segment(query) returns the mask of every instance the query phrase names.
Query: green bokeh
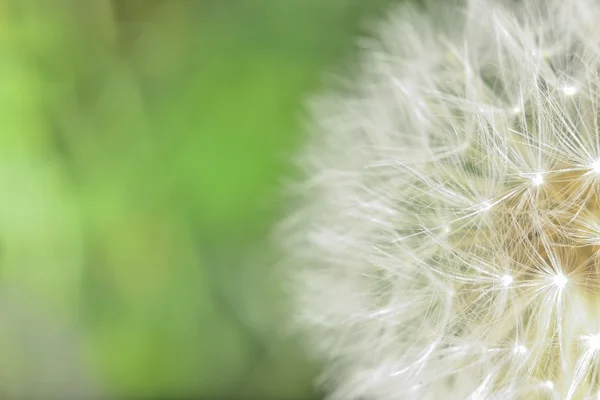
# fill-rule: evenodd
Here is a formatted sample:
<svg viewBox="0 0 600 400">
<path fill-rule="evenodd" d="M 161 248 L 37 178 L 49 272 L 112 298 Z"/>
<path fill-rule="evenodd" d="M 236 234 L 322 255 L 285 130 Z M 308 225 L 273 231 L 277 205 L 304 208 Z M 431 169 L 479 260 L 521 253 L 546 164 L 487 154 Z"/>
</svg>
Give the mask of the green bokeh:
<svg viewBox="0 0 600 400">
<path fill-rule="evenodd" d="M 307 362 L 300 347 L 281 333 L 286 304 L 272 271 L 276 256 L 268 240 L 270 228 L 284 209 L 279 200 L 285 177 L 294 173 L 289 161 L 302 138 L 305 98 L 323 88 L 327 72 L 343 73 L 355 57 L 355 39 L 366 31 L 360 29 L 389 5 L 391 0 L 168 0 L 46 0 L 0 0 L 0 92 L 2 131 L 0 135 L 0 210 L 1 261 L 2 284 L 19 295 L 11 297 L 58 322 L 77 337 L 86 372 L 107 392 L 119 397 L 180 395 L 195 398 L 305 399 L 314 396 L 312 382 L 318 367 Z M 20 383 L 37 377 L 8 375 L 17 391 Z M 17 352 L 12 359 L 36 364 L 38 355 L 24 357 Z M 0 337 L 0 346 L 13 347 L 15 341 L 26 340 Z M 4 360 L 0 371 L 11 369 Z M 46 330 L 44 322 L 32 329 Z"/>
</svg>

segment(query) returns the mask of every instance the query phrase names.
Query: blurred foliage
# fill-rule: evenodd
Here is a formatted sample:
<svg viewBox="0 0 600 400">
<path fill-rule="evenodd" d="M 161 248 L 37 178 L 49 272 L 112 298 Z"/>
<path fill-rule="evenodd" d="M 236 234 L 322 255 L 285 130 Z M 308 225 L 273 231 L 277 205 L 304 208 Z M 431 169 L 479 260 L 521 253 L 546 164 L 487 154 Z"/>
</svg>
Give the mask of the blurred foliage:
<svg viewBox="0 0 600 400">
<path fill-rule="evenodd" d="M 283 209 L 278 201 L 282 179 L 292 171 L 288 159 L 302 138 L 303 99 L 323 85 L 325 71 L 336 70 L 351 57 L 362 23 L 385 9 L 391 0 L 85 0 L 0 0 L 0 242 L 1 319 L 12 327 L 0 334 L 0 382 L 6 396 L 48 394 L 82 396 L 102 392 L 116 397 L 183 396 L 194 398 L 309 398 L 316 368 L 303 359 L 302 350 L 281 335 L 286 303 L 272 272 L 274 255 L 268 240 L 269 229 Z"/>
</svg>

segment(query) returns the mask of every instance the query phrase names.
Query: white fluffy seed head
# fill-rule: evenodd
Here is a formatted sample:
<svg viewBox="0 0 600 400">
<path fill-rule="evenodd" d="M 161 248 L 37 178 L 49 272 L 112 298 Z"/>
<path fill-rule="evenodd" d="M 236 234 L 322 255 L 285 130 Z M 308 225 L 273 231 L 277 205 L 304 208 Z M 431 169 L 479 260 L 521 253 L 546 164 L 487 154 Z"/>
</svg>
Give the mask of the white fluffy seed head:
<svg viewBox="0 0 600 400">
<path fill-rule="evenodd" d="M 328 364 L 322 380 L 331 399 L 593 399 L 600 391 L 600 200 L 600 3 L 590 0 L 465 0 L 461 7 L 437 4 L 429 13 L 401 6 L 380 26 L 376 39 L 364 44 L 362 71 L 352 89 L 325 94 L 314 102 L 315 134 L 298 160 L 307 177 L 297 188 L 303 203 L 284 221 L 279 237 L 284 243 L 295 305 L 294 321 L 309 335 L 312 350 Z"/>
</svg>

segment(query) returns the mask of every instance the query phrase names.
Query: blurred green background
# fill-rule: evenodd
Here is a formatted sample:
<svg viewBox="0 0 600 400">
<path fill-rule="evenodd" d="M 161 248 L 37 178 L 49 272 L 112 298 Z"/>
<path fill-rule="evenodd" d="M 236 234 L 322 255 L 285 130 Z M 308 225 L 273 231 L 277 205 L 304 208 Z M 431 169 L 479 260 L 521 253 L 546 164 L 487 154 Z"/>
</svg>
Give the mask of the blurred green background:
<svg viewBox="0 0 600 400">
<path fill-rule="evenodd" d="M 384 12 L 390 0 L 0 0 L 0 324 L 0 397 L 87 398 L 104 395 L 112 398 L 269 399 L 318 399 L 311 382 L 320 368 L 306 360 L 299 344 L 284 335 L 285 299 L 272 270 L 277 256 L 269 241 L 269 230 L 285 210 L 280 199 L 286 177 L 294 175 L 289 160 L 302 141 L 306 97 L 327 86 L 327 73 L 343 73 L 354 63 L 357 36 L 366 34 L 365 26 Z"/>
</svg>

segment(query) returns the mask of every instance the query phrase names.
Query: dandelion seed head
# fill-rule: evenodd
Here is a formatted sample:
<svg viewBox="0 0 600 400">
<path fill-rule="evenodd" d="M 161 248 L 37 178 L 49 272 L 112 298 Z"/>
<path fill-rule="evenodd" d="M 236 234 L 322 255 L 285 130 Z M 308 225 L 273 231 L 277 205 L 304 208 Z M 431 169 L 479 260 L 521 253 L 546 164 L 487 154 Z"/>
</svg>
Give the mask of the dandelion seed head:
<svg viewBox="0 0 600 400">
<path fill-rule="evenodd" d="M 321 383 L 331 400 L 435 399 L 588 399 L 597 396 L 600 335 L 589 334 L 600 329 L 600 173 L 600 24 L 600 3 L 592 0 L 463 0 L 459 8 L 439 2 L 427 12 L 405 5 L 390 13 L 370 39 L 363 42 L 361 70 L 345 89 L 327 91 L 311 103 L 313 133 L 296 161 L 305 176 L 295 189 L 295 204 L 276 235 L 285 256 L 286 281 L 292 298 L 294 327 L 306 334 L 309 349 L 326 364 Z"/>
</svg>

